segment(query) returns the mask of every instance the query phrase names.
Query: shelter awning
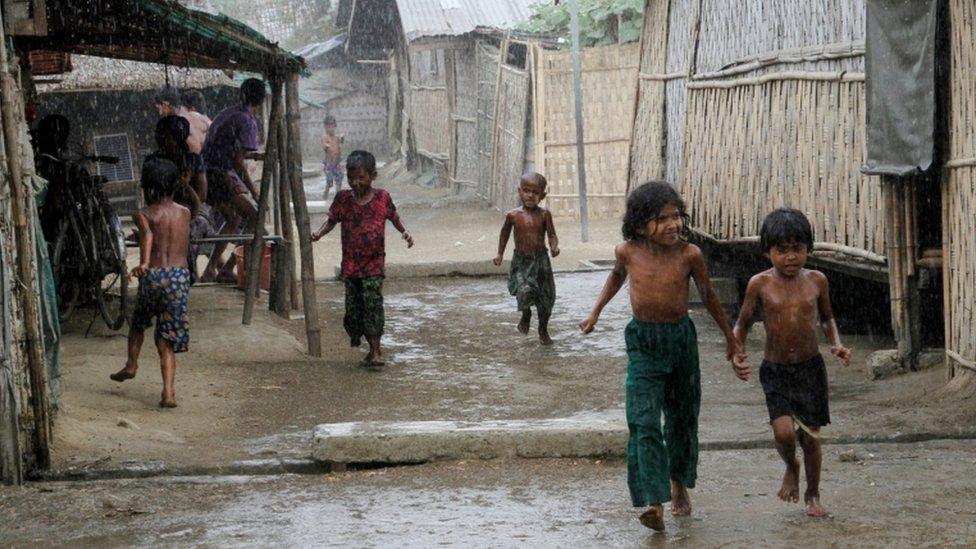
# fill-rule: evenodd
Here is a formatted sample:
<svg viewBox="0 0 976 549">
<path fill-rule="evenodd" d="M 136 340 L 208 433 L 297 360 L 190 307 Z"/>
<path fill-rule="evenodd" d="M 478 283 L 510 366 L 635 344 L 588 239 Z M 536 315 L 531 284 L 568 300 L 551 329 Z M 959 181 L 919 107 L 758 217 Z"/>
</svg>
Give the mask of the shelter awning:
<svg viewBox="0 0 976 549">
<path fill-rule="evenodd" d="M 221 14 L 212 14 L 187 8 L 171 0 L 47 0 L 48 27 L 46 36 L 23 36 L 17 38 L 18 47 L 67 51 L 97 56 L 199 68 L 226 69 L 259 73 L 278 72 L 305 72 L 305 65 L 301 58 L 281 48 L 247 25 Z"/>
</svg>

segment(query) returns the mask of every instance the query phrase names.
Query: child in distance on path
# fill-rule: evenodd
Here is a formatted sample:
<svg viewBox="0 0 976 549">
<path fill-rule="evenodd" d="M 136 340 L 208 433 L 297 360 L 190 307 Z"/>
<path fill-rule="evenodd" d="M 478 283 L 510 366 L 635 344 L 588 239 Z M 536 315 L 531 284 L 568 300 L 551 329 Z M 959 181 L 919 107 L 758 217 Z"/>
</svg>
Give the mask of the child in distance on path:
<svg viewBox="0 0 976 549">
<path fill-rule="evenodd" d="M 344 136 L 336 133 L 337 127 L 336 119 L 331 115 L 325 115 L 323 123 L 326 132 L 322 135 L 321 144 L 324 154 L 323 171 L 326 180 L 326 185 L 323 195 L 323 200 L 327 200 L 331 188 L 335 184 L 336 194 L 342 189 L 343 175 L 341 154 L 344 141 Z"/>
<path fill-rule="evenodd" d="M 155 341 L 160 358 L 163 387 L 159 407 L 175 408 L 175 354 L 187 351 L 189 341 L 188 298 L 191 278 L 187 263 L 191 215 L 189 209 L 175 202 L 172 198 L 180 186 L 180 171 L 172 161 L 157 157 L 149 157 L 144 164 L 141 179 L 148 205 L 133 216 L 138 230 L 140 264 L 131 271 L 131 276 L 139 278 L 137 299 L 130 325 L 128 340 L 128 359 L 125 367 L 109 377 L 114 381 L 121 382 L 135 377 L 145 329 L 155 321 Z"/>
<path fill-rule="evenodd" d="M 380 366 L 384 364 L 380 344 L 385 321 L 382 290 L 385 273 L 385 224 L 388 219 L 400 233 L 410 248 L 415 243 L 405 228 L 387 191 L 371 187 L 377 176 L 375 157 L 371 153 L 364 151 L 353 151 L 346 160 L 348 180 L 351 189 L 338 192 L 330 207 L 327 219 L 320 229 L 312 235 L 312 240 L 317 241 L 334 229 L 336 225 L 341 225 L 342 265 L 341 269 L 346 291 L 344 326 L 353 347 L 358 347 L 364 335 L 371 349 L 361 364 L 368 366 Z"/>
<path fill-rule="evenodd" d="M 540 174 L 532 172 L 523 175 L 519 184 L 518 193 L 522 206 L 507 213 L 499 238 L 498 255 L 492 260 L 497 267 L 502 264 L 505 249 L 514 228 L 515 247 L 510 269 L 509 292 L 517 298 L 518 310 L 523 312 L 517 329 L 524 334 L 528 333 L 531 317 L 531 307 L 535 306 L 539 317 L 538 330 L 540 340 L 543 345 L 551 345 L 552 341 L 548 332 L 548 325 L 555 299 L 555 283 L 548 253 L 555 257 L 559 255 L 558 241 L 551 213 L 538 205 L 546 196 L 547 180 Z M 550 249 L 547 254 L 546 243 L 547 236 Z"/>
<path fill-rule="evenodd" d="M 786 464 L 786 470 L 778 496 L 784 501 L 797 503 L 799 496 L 799 466 L 795 453 L 797 441 L 803 450 L 807 485 L 804 497 L 809 517 L 825 517 L 828 513 L 820 502 L 819 482 L 822 458 L 819 429 L 830 423 L 826 368 L 818 347 L 816 329 L 818 322 L 831 346 L 830 352 L 849 367 L 851 353 L 841 342 L 831 307 L 827 280 L 823 273 L 805 268 L 808 253 L 813 249 L 813 233 L 809 222 L 801 211 L 781 207 L 767 216 L 761 230 L 760 243 L 762 251 L 772 264 L 772 268 L 751 277 L 734 331 L 740 344 L 744 346 L 757 303 L 762 305 L 766 338 L 764 359 L 759 372 L 777 449 Z M 743 379 L 748 379 L 751 370 L 742 355 L 735 360 L 736 374 Z"/>
<path fill-rule="evenodd" d="M 592 312 L 579 326 L 584 334 L 592 332 L 604 307 L 630 277 L 630 295 L 633 317 L 625 332 L 628 361 L 626 387 L 626 413 L 629 431 L 628 448 L 628 483 L 633 507 L 648 507 L 638 518 L 644 526 L 660 531 L 664 529 L 663 502 L 672 501 L 672 515 L 690 515 L 691 505 L 687 489 L 694 488 L 697 476 L 698 448 L 697 426 L 701 392 L 697 336 L 694 325 L 688 315 L 689 278 L 693 279 L 707 309 L 725 336 L 727 359 L 744 356 L 710 282 L 704 256 L 698 247 L 685 241 L 687 215 L 683 200 L 671 186 L 664 182 L 648 182 L 634 189 L 628 197 L 622 232 L 626 241 L 615 248 L 615 264 Z M 661 428 L 662 410 L 665 426 Z"/>
</svg>

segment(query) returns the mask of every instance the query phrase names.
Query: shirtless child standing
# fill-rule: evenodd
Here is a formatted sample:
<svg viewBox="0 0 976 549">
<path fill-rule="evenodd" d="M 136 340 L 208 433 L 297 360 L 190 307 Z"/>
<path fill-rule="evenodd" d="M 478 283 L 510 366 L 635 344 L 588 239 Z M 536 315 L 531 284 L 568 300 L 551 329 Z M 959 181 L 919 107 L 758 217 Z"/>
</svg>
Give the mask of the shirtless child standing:
<svg viewBox="0 0 976 549">
<path fill-rule="evenodd" d="M 140 252 L 140 264 L 131 270 L 131 276 L 139 278 L 137 299 L 128 337 L 128 359 L 125 367 L 110 376 L 113 381 L 121 382 L 135 377 L 138 369 L 138 360 L 144 338 L 145 329 L 155 321 L 155 342 L 160 359 L 163 387 L 159 407 L 176 408 L 174 387 L 175 369 L 175 353 L 186 352 L 189 341 L 189 333 L 187 305 L 191 277 L 187 262 L 191 214 L 189 209 L 176 203 L 173 198 L 180 185 L 180 171 L 173 162 L 157 157 L 150 157 L 143 165 L 141 183 L 148 206 L 140 210 L 133 216 L 137 228 Z"/>
<path fill-rule="evenodd" d="M 328 199 L 329 192 L 334 184 L 336 188 L 335 192 L 337 195 L 341 188 L 344 174 L 342 164 L 342 145 L 344 141 L 344 136 L 337 134 L 337 126 L 336 119 L 331 115 L 327 115 L 324 119 L 325 132 L 322 136 L 321 143 L 324 155 L 323 170 L 326 180 L 326 186 L 323 195 L 324 200 Z"/>
<path fill-rule="evenodd" d="M 803 450 L 807 486 L 804 496 L 808 516 L 822 517 L 828 514 L 820 501 L 819 485 L 822 457 L 819 429 L 830 422 L 827 377 L 824 361 L 819 351 L 816 330 L 819 323 L 831 347 L 829 351 L 849 367 L 851 353 L 841 342 L 831 307 L 827 279 L 821 272 L 804 268 L 808 253 L 813 249 L 812 227 L 804 214 L 796 209 L 779 208 L 767 216 L 761 229 L 760 242 L 762 251 L 772 264 L 772 268 L 756 275 L 750 280 L 734 331 L 737 340 L 743 345 L 752 322 L 757 303 L 763 306 L 765 335 L 765 355 L 759 374 L 765 396 L 776 447 L 787 467 L 778 496 L 784 501 L 797 503 L 799 495 L 799 465 L 795 453 L 797 440 Z M 736 374 L 746 380 L 751 370 L 742 356 L 735 359 Z"/>
<path fill-rule="evenodd" d="M 548 237 L 550 253 L 555 258 L 560 252 L 551 213 L 538 205 L 546 196 L 547 181 L 541 174 L 530 172 L 522 176 L 519 184 L 518 193 L 522 206 L 508 212 L 500 234 L 498 252 L 493 261 L 496 266 L 501 266 L 506 246 L 513 228 L 515 236 L 515 248 L 511 264 L 508 288 L 511 294 L 516 297 L 518 309 L 523 313 L 517 329 L 524 334 L 528 333 L 531 317 L 531 307 L 535 306 L 539 317 L 538 330 L 540 341 L 543 345 L 551 345 L 552 341 L 547 329 L 555 299 L 555 286 L 552 268 L 546 249 L 546 238 Z"/>
</svg>

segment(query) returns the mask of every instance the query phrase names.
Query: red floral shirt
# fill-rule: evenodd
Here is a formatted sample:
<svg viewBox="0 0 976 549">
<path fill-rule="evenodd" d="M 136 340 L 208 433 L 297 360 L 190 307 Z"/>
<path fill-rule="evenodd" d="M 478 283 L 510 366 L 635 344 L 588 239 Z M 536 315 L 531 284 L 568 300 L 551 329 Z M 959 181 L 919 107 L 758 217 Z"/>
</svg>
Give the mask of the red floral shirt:
<svg viewBox="0 0 976 549">
<path fill-rule="evenodd" d="M 352 190 L 346 189 L 337 193 L 329 210 L 329 219 L 341 226 L 342 263 L 341 268 L 343 278 L 358 278 L 381 277 L 385 275 L 385 231 L 386 221 L 394 219 L 396 208 L 388 192 L 382 189 L 374 189 L 374 197 L 364 205 L 359 205 Z"/>
</svg>

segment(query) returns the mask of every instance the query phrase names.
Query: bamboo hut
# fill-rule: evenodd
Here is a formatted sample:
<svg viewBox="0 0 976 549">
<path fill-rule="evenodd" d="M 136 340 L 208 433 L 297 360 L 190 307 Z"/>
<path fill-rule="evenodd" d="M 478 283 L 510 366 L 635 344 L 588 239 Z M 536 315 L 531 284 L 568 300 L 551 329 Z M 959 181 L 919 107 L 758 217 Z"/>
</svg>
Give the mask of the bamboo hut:
<svg viewBox="0 0 976 549">
<path fill-rule="evenodd" d="M 976 340 L 972 331 L 976 281 L 976 258 L 972 209 L 976 201 L 976 147 L 972 132 L 976 17 L 970 1 L 950 0 L 945 11 L 937 0 L 901 4 L 919 13 L 891 18 L 891 3 L 880 0 L 833 0 L 829 2 L 757 1 L 744 4 L 738 9 L 699 0 L 648 0 L 640 46 L 640 68 L 629 178 L 631 186 L 651 178 L 664 178 L 678 186 L 693 213 L 693 223 L 703 239 L 724 247 L 755 242 L 763 215 L 783 204 L 804 210 L 814 224 L 816 242 L 813 263 L 887 284 L 892 326 L 905 369 L 914 368 L 923 340 L 943 337 L 951 377 L 976 368 Z M 895 66 L 880 49 L 899 48 L 920 61 L 908 67 Z M 886 80 L 899 78 L 914 96 L 894 99 Z M 885 139 L 888 121 L 907 120 L 896 139 Z M 924 313 L 941 307 L 945 321 L 923 322 Z M 888 161 L 906 165 L 900 170 L 884 164 Z M 884 113 L 892 104 L 901 112 Z"/>
<path fill-rule="evenodd" d="M 287 308 L 285 297 L 293 266 L 291 210 L 281 197 L 292 196 L 301 255 L 301 286 L 310 355 L 319 356 L 320 348 L 308 215 L 301 177 L 301 144 L 297 77 L 306 70 L 301 59 L 281 49 L 250 28 L 224 16 L 195 11 L 165 0 L 133 0 L 106 2 L 75 2 L 67 0 L 13 0 L 3 2 L 3 42 L 0 53 L 3 98 L 4 192 L 0 194 L 2 257 L 2 281 L 4 286 L 2 314 L 4 322 L 0 392 L 0 475 L 4 482 L 19 482 L 30 469 L 46 467 L 49 463 L 50 433 L 50 398 L 44 366 L 38 280 L 41 270 L 34 258 L 34 232 L 29 214 L 33 207 L 33 164 L 26 136 L 22 90 L 30 74 L 17 72 L 13 53 L 26 54 L 34 50 L 56 51 L 193 68 L 243 71 L 264 75 L 272 86 L 266 126 L 266 154 L 258 199 L 260 219 L 264 219 L 271 207 L 277 212 L 276 223 L 283 244 L 277 257 L 270 305 L 278 311 Z M 257 290 L 257 261 L 247 265 L 249 285 L 245 295 L 244 323 L 249 323 Z M 264 243 L 261 231 L 250 237 L 251 257 L 258 257 Z M 272 180 L 279 182 L 274 203 L 270 202 Z M 12 37 L 14 50 L 8 52 L 6 36 Z"/>
</svg>

